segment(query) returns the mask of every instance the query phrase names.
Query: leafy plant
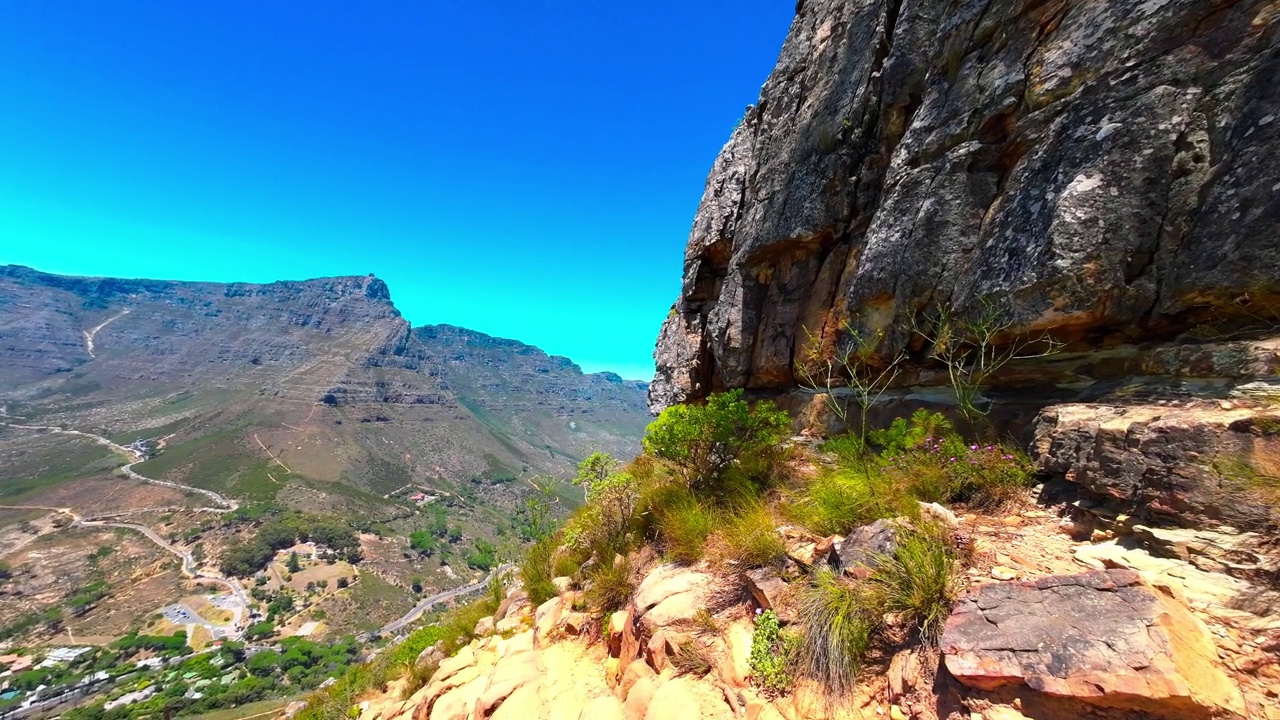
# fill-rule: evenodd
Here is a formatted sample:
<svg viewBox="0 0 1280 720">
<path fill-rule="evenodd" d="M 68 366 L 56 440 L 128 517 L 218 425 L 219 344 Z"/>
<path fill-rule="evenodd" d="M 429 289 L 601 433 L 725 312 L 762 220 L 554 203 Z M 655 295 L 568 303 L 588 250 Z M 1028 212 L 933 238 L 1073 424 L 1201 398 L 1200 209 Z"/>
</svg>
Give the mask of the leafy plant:
<svg viewBox="0 0 1280 720">
<path fill-rule="evenodd" d="M 712 394 L 703 405 L 676 405 L 666 409 L 648 428 L 642 444 L 646 452 L 675 466 L 689 488 L 721 498 L 725 493 L 724 479 L 729 470 L 737 464 L 751 464 L 763 461 L 786 436 L 790 426 L 790 417 L 766 400 L 751 408 L 742 397 L 742 389 Z"/>
<path fill-rule="evenodd" d="M 629 532 L 635 517 L 639 492 L 636 481 L 630 473 L 618 471 L 618 462 L 606 453 L 596 452 L 581 462 L 574 483 L 584 487 L 587 503 L 572 521 L 574 545 L 583 545 L 591 549 L 599 559 L 611 559 L 613 554 L 625 552 L 629 547 Z"/>
<path fill-rule="evenodd" d="M 801 639 L 795 633 L 782 630 L 776 613 L 772 610 L 766 610 L 756 615 L 749 662 L 753 682 L 766 692 L 778 694 L 784 693 L 791 687 L 793 680 L 791 669 L 796 661 Z"/>
</svg>

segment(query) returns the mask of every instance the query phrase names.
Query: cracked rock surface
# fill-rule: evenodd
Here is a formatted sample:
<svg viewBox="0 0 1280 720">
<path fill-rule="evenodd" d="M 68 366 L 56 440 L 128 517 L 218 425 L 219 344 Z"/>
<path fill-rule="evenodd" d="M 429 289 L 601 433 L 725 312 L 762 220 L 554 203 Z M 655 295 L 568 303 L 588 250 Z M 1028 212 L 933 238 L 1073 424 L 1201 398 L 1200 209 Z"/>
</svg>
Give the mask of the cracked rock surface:
<svg viewBox="0 0 1280 720">
<path fill-rule="evenodd" d="M 686 249 L 682 291 L 660 334 L 650 401 L 655 410 L 734 386 L 782 392 L 796 387 L 795 366 L 810 345 L 827 354 L 848 334 L 844 324 L 883 338 L 880 354 L 888 357 L 911 341 L 911 318 L 944 309 L 963 315 L 995 297 L 1029 333 L 1048 327 L 1083 350 L 1171 339 L 1203 325 L 1240 329 L 1280 296 L 1280 212 L 1272 199 L 1280 184 L 1280 11 L 1264 0 L 1073 0 L 806 0 L 801 3 L 774 70 L 712 167 Z"/>
<path fill-rule="evenodd" d="M 1181 601 L 1143 583 L 1136 571 L 1115 569 L 1041 578 L 1032 582 L 987 584 L 971 592 L 961 600 L 946 625 L 941 641 L 947 670 L 963 685 L 983 692 L 1011 688 L 1035 691 L 1039 702 L 1056 699 L 1112 709 L 1140 711 L 1145 718 L 1197 718 L 1244 715 L 1244 703 L 1240 693 L 1215 662 L 1216 652 L 1205 626 L 1187 611 Z"/>
</svg>

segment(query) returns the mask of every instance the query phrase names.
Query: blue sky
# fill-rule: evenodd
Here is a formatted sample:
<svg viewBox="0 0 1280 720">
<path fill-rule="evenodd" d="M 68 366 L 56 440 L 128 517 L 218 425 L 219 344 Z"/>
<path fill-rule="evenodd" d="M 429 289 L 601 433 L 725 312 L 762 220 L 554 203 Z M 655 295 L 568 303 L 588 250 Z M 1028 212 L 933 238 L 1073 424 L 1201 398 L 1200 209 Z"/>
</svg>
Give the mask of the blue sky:
<svg viewBox="0 0 1280 720">
<path fill-rule="evenodd" d="M 588 370 L 610 369 L 632 378 L 652 375 L 652 341 L 679 287 L 684 244 L 711 161 L 774 64 L 795 3 L 734 0 L 629 4 L 584 2 L 209 3 L 9 1 L 0 7 L 0 260 L 67 274 L 252 282 L 374 273 L 389 283 L 396 306 L 415 324 L 447 322 L 522 340 L 576 360 Z"/>
</svg>

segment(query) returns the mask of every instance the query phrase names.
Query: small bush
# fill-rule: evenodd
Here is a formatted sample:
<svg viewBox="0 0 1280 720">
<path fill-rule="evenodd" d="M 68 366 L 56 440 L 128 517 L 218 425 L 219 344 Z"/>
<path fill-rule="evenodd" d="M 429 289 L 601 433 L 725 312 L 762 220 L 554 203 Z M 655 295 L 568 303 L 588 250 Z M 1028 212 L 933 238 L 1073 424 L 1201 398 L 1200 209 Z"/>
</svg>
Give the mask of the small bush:
<svg viewBox="0 0 1280 720">
<path fill-rule="evenodd" d="M 961 502 L 980 509 L 995 510 L 1007 505 L 1034 481 L 1034 464 L 1021 451 L 999 444 L 969 444 L 955 435 L 940 439 L 928 437 L 919 445 L 899 455 L 886 457 L 880 473 L 890 476 L 894 482 L 907 484 L 912 495 L 927 502 Z"/>
<path fill-rule="evenodd" d="M 897 535 L 897 546 L 891 555 L 883 555 L 875 557 L 875 569 L 869 580 L 882 588 L 885 608 L 890 611 L 903 614 L 905 620 L 916 624 L 923 638 L 931 641 L 936 639 L 958 593 L 958 564 L 948 531 L 936 525 L 925 525 L 919 530 L 901 528 Z"/>
<path fill-rule="evenodd" d="M 751 408 L 742 397 L 742 389 L 711 395 L 704 405 L 675 405 L 665 410 L 648 428 L 643 443 L 646 452 L 675 466 L 687 486 L 716 498 L 724 495 L 724 480 L 730 469 L 737 466 L 755 469 L 767 465 L 768 456 L 775 452 L 779 443 L 786 437 L 790 427 L 790 417 L 766 400 Z"/>
<path fill-rule="evenodd" d="M 845 695 L 851 691 L 882 622 L 884 601 L 876 584 L 852 582 L 829 570 L 824 569 L 816 573 L 801 593 L 797 604 L 803 635 L 798 654 L 798 666 L 801 672 L 819 682 L 834 696 Z"/>
<path fill-rule="evenodd" d="M 793 683 L 791 669 L 796 660 L 801 638 L 794 633 L 782 630 L 776 614 L 772 609 L 761 613 L 756 617 L 749 662 L 753 682 L 760 688 L 768 693 L 779 694 L 786 692 Z"/>
<path fill-rule="evenodd" d="M 719 530 L 708 541 L 709 553 L 713 559 L 719 562 L 733 562 L 743 569 L 765 566 L 774 562 L 785 553 L 785 546 L 776 531 L 776 524 L 766 505 L 756 500 L 742 508 Z"/>
<path fill-rule="evenodd" d="M 919 509 L 904 482 L 890 474 L 863 471 L 844 467 L 822 473 L 805 487 L 801 494 L 789 503 L 786 512 L 794 520 L 821 535 L 842 534 L 878 519 L 914 515 Z"/>
<path fill-rule="evenodd" d="M 601 563 L 592 569 L 587 578 L 586 600 L 591 607 L 603 613 L 609 613 L 624 607 L 630 600 L 635 589 L 632 577 L 632 567 L 629 561 L 625 558 L 618 562 Z"/>
</svg>

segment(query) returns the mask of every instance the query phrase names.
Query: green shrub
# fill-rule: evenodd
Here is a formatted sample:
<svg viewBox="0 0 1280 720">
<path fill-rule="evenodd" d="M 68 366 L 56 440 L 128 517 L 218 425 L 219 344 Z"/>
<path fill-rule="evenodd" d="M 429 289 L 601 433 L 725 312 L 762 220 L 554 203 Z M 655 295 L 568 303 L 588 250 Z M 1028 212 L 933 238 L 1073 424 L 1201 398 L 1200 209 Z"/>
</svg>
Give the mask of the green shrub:
<svg viewBox="0 0 1280 720">
<path fill-rule="evenodd" d="M 756 686 L 771 694 L 781 694 L 789 689 L 793 681 L 791 669 L 796 661 L 801 639 L 795 633 L 782 630 L 776 614 L 772 609 L 760 613 L 756 616 L 749 662 L 752 680 Z"/>
<path fill-rule="evenodd" d="M 801 591 L 797 605 L 803 637 L 798 651 L 798 666 L 801 672 L 819 682 L 834 696 L 845 695 L 852 691 L 865 658 L 882 623 L 884 600 L 876 584 L 853 582 L 825 568 L 816 573 Z"/>
<path fill-rule="evenodd" d="M 742 569 L 766 566 L 776 561 L 785 553 L 785 547 L 775 528 L 776 524 L 765 503 L 756 500 L 740 508 L 708 541 L 711 557 L 720 562 L 732 562 Z"/>
<path fill-rule="evenodd" d="M 899 455 L 885 457 L 880 472 L 893 477 L 895 482 L 909 484 L 912 495 L 926 502 L 960 502 L 979 509 L 996 510 L 1009 503 L 1034 481 L 1034 465 L 1022 451 L 1000 444 L 970 444 L 954 435 L 939 439 L 928 437 L 919 445 Z"/>
<path fill-rule="evenodd" d="M 522 582 L 532 604 L 537 606 L 555 596 L 557 592 L 551 582 L 553 578 L 551 562 L 559 542 L 558 536 L 551 535 L 530 546 L 520 564 L 519 570 Z"/>
<path fill-rule="evenodd" d="M 742 389 L 711 395 L 704 405 L 675 405 L 665 410 L 648 428 L 643 443 L 646 452 L 675 466 L 687 487 L 719 498 L 725 494 L 724 480 L 729 470 L 736 465 L 754 469 L 765 463 L 790 430 L 790 419 L 786 412 L 777 409 L 771 402 L 763 401 L 752 408 L 742 398 Z"/>
<path fill-rule="evenodd" d="M 959 591 L 957 558 L 947 530 L 935 525 L 923 525 L 920 529 L 900 528 L 897 534 L 897 544 L 893 554 L 875 557 L 875 569 L 869 580 L 882 588 L 885 608 L 903 615 L 904 619 L 916 624 L 925 640 L 935 640 Z"/>
<path fill-rule="evenodd" d="M 599 560 L 611 559 L 614 554 L 626 554 L 632 547 L 631 531 L 636 519 L 637 504 L 640 494 L 637 482 L 630 473 L 618 471 L 618 462 L 608 454 L 596 452 L 580 463 L 574 483 L 584 487 L 587 502 L 567 525 L 572 546 L 590 548 Z"/>
</svg>

